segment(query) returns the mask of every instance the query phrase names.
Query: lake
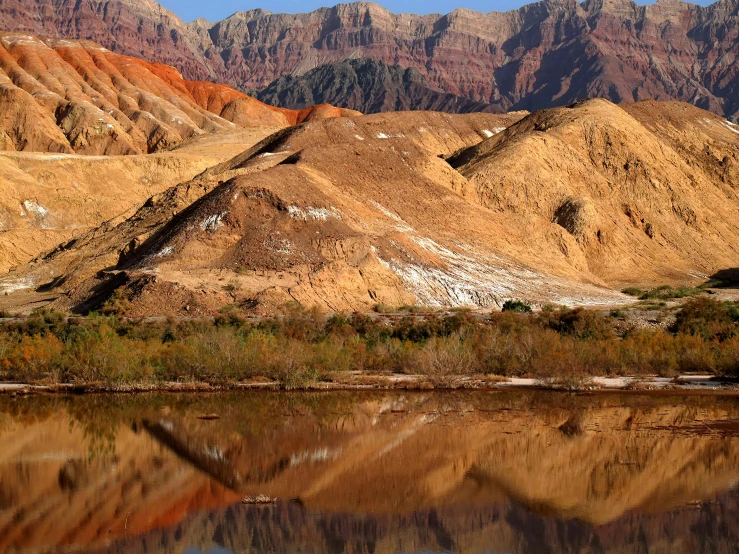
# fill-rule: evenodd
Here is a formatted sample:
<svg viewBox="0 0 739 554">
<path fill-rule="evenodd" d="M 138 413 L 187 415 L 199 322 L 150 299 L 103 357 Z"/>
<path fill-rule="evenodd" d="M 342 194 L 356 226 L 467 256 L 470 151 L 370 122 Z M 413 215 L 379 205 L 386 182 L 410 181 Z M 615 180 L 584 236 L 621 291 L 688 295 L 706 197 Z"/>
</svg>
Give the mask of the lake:
<svg viewBox="0 0 739 554">
<path fill-rule="evenodd" d="M 714 395 L 570 393 L 534 391 L 392 392 L 304 393 L 262 392 L 203 394 L 71 395 L 0 396 L 0 552 L 324 553 L 632 553 L 738 552 L 739 546 L 739 406 L 737 397 Z M 271 500 L 266 504 L 244 504 L 242 499 L 261 495 Z"/>
</svg>

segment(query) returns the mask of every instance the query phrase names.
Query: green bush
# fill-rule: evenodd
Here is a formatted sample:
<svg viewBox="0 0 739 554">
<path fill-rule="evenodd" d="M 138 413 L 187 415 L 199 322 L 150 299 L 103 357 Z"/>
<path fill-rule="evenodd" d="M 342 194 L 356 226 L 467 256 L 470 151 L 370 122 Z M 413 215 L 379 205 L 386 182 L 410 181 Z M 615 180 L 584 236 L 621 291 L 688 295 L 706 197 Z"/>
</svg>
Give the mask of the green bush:
<svg viewBox="0 0 739 554">
<path fill-rule="evenodd" d="M 532 310 L 531 306 L 526 303 L 522 301 L 516 300 L 507 300 L 502 307 L 502 312 L 507 312 L 530 313 Z"/>
<path fill-rule="evenodd" d="M 704 292 L 704 290 L 700 288 L 688 287 L 680 287 L 674 288 L 668 285 L 664 285 L 642 293 L 639 298 L 642 300 L 668 300 L 684 298 L 698 295 Z"/>
<path fill-rule="evenodd" d="M 645 291 L 639 288 L 635 287 L 626 287 L 628 288 L 624 288 L 621 292 L 624 294 L 635 297 L 641 297 L 645 292 Z"/>
<path fill-rule="evenodd" d="M 421 374 L 436 387 L 457 387 L 465 376 L 479 373 L 532 377 L 572 383 L 587 376 L 656 374 L 671 376 L 686 371 L 707 372 L 729 377 L 739 377 L 739 303 L 721 302 L 702 296 L 688 300 L 676 315 L 676 321 L 670 329 L 626 329 L 609 314 L 596 310 L 556 308 L 536 314 L 514 310 L 495 312 L 485 319 L 463 310 L 447 315 L 410 315 L 400 318 L 361 314 L 325 316 L 316 311 L 290 307 L 283 315 L 254 322 L 230 314 L 210 320 L 133 321 L 113 316 L 95 315 L 88 318 L 67 317 L 56 312 L 39 312 L 25 319 L 0 322 L 0 379 L 49 383 L 101 382 L 115 386 L 127 383 L 188 382 L 193 381 L 227 385 L 259 377 L 275 380 L 286 389 L 305 388 L 320 380 L 333 380 L 336 373 L 356 370 Z"/>
</svg>

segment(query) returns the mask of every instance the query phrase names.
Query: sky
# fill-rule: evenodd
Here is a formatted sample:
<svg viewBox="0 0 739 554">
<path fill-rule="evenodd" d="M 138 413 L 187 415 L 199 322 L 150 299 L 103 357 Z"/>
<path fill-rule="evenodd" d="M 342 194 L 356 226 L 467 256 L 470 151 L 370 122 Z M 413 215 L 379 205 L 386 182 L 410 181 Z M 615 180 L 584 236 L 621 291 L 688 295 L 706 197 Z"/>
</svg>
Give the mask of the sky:
<svg viewBox="0 0 739 554">
<path fill-rule="evenodd" d="M 338 3 L 347 3 L 353 0 L 209 0 L 205 3 L 201 0 L 158 0 L 158 2 L 175 13 L 182 19 L 189 22 L 199 17 L 203 17 L 210 21 L 219 21 L 238 11 L 261 8 L 274 13 L 297 13 L 308 12 L 324 6 L 332 6 Z M 463 7 L 485 12 L 496 11 L 504 11 L 517 8 L 531 0 L 409 0 L 372 0 L 393 12 L 422 14 L 435 13 L 448 13 L 456 8 Z"/>
<path fill-rule="evenodd" d="M 201 0 L 158 0 L 160 4 L 173 11 L 182 19 L 189 22 L 199 17 L 215 22 L 223 19 L 238 11 L 260 8 L 276 13 L 299 13 L 311 11 L 323 6 L 332 6 L 341 2 L 337 0 L 209 0 L 205 3 Z M 517 8 L 534 0 L 380 0 L 376 2 L 395 13 L 412 13 L 419 14 L 440 13 L 444 14 L 461 7 L 483 12 L 504 11 Z M 652 3 L 650 0 L 636 0 L 638 4 Z M 710 3 L 704 0 L 692 0 L 703 5 Z M 345 3 L 351 0 L 340 0 Z"/>
</svg>

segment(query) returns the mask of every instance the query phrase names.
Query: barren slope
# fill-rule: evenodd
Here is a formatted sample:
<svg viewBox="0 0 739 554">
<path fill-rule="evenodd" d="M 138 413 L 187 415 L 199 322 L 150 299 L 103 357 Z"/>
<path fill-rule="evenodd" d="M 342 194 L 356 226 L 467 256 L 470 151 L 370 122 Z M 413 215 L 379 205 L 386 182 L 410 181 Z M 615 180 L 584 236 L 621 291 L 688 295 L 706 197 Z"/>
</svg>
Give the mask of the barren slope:
<svg viewBox="0 0 739 554">
<path fill-rule="evenodd" d="M 146 155 L 120 156 L 85 156 L 73 154 L 53 154 L 10 152 L 0 153 L 0 272 L 4 273 L 10 268 L 27 262 L 39 254 L 88 231 L 109 220 L 119 222 L 132 214 L 147 198 L 179 183 L 188 181 L 206 169 L 225 160 L 262 139 L 278 128 L 260 127 L 210 135 L 201 135 L 182 144 L 173 151 Z"/>
<path fill-rule="evenodd" d="M 89 154 L 129 154 L 150 152 L 164 149 L 194 135 L 231 129 L 235 126 L 198 106 L 189 96 L 186 89 L 182 90 L 159 77 L 157 73 L 178 75 L 174 69 L 115 54 L 93 43 L 40 38 L 18 33 L 1 33 L 0 38 L 0 96 L 4 101 L 0 133 L 3 150 L 23 150 Z"/>
<path fill-rule="evenodd" d="M 698 283 L 719 270 L 739 266 L 739 200 L 734 189 L 739 137 L 735 127 L 716 116 L 685 104 L 655 103 L 631 106 L 634 116 L 604 100 L 592 100 L 571 107 L 540 112 L 519 120 L 524 114 L 456 116 L 429 112 L 410 112 L 316 121 L 280 131 L 251 149 L 154 198 L 126 222 L 109 224 L 0 280 L 0 289 L 33 288 L 54 280 L 56 291 L 67 293 L 58 304 L 84 311 L 98 307 L 116 288 L 125 285 L 134 306 L 130 315 L 172 314 L 213 314 L 224 305 L 235 304 L 246 312 L 269 313 L 292 300 L 328 311 L 369 310 L 374 304 L 497 307 L 510 298 L 575 305 L 625 302 L 617 290 L 626 284 Z"/>
<path fill-rule="evenodd" d="M 576 263 L 617 285 L 637 281 L 645 283 L 690 277 L 705 279 L 718 269 L 736 267 L 739 260 L 739 195 L 739 128 L 714 115 L 686 104 L 645 102 L 619 108 L 603 100 L 590 100 L 571 107 L 543 111 L 532 115 L 501 134 L 455 156 L 451 162 L 469 182 L 476 202 L 495 211 L 533 215 L 566 230 L 574 241 L 560 243 L 559 249 Z"/>
</svg>

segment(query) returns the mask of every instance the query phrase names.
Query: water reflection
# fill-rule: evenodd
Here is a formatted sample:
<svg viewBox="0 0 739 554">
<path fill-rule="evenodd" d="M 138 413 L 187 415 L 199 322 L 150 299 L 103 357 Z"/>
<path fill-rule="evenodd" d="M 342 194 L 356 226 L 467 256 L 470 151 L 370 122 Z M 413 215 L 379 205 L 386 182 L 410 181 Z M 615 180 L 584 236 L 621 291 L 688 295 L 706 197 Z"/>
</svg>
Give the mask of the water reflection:
<svg viewBox="0 0 739 554">
<path fill-rule="evenodd" d="M 578 395 L 534 392 L 463 392 L 454 394 L 400 393 L 255 394 L 0 398 L 0 551 L 178 552 L 334 552 L 338 553 L 445 552 L 734 552 L 739 540 L 739 495 L 734 488 L 739 476 L 739 407 L 734 397 L 698 396 Z M 261 493 L 278 499 L 274 505 L 243 505 L 240 498 Z M 213 413 L 220 419 L 199 419 Z"/>
</svg>

